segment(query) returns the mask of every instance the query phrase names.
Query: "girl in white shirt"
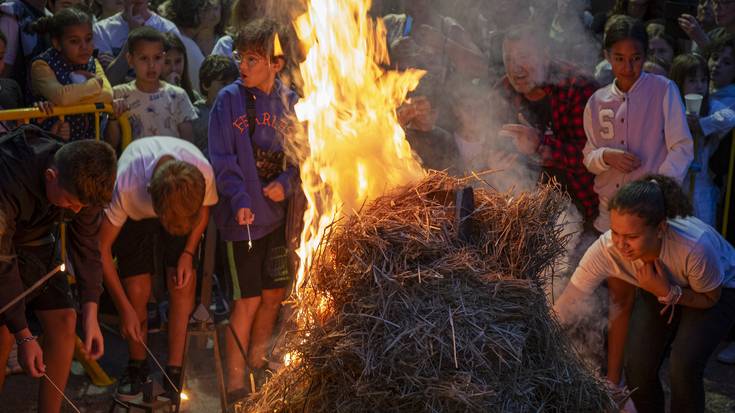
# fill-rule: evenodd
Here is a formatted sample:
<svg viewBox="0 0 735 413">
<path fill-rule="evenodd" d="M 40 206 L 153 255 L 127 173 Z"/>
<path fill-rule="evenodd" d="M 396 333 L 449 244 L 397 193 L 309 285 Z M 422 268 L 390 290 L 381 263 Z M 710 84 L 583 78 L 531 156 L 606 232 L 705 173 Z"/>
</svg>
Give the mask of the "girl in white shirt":
<svg viewBox="0 0 735 413">
<path fill-rule="evenodd" d="M 614 16 L 606 27 L 604 41 L 605 57 L 611 64 L 615 79 L 611 84 L 600 89 L 589 99 L 584 114 L 584 126 L 588 141 L 583 151 L 584 157 L 583 161 L 588 170 L 596 175 L 594 188 L 600 197 L 599 215 L 594 224 L 597 230 L 603 232 L 609 228 L 608 202 L 621 186 L 649 173 L 658 173 L 672 177 L 681 183 L 693 158 L 693 144 L 679 90 L 673 82 L 663 77 L 642 72 L 648 46 L 648 38 L 642 23 L 628 16 Z"/>
<path fill-rule="evenodd" d="M 628 388 L 638 388 L 631 396 L 639 412 L 664 412 L 665 404 L 663 391 L 657 374 L 670 347 L 670 372 L 672 412 L 704 412 L 703 370 L 708 359 L 735 321 L 735 249 L 711 227 L 691 215 L 692 208 L 687 197 L 673 179 L 660 175 L 649 175 L 623 187 L 609 202 L 611 226 L 585 253 L 565 290 L 554 306 L 562 324 L 574 322 L 574 304 L 607 279 L 611 297 L 608 327 L 608 380 L 616 385 L 620 384 L 624 364 Z"/>
</svg>

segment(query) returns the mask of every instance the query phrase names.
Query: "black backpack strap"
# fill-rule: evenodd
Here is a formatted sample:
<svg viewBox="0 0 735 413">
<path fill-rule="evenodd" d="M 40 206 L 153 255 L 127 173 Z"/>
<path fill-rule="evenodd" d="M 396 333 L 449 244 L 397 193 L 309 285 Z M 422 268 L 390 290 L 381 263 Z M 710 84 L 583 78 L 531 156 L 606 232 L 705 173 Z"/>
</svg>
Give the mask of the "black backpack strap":
<svg viewBox="0 0 735 413">
<path fill-rule="evenodd" d="M 249 136 L 252 140 L 255 130 L 256 126 L 256 106 L 255 97 L 251 92 L 246 91 L 246 113 L 248 122 L 248 126 Z"/>
</svg>

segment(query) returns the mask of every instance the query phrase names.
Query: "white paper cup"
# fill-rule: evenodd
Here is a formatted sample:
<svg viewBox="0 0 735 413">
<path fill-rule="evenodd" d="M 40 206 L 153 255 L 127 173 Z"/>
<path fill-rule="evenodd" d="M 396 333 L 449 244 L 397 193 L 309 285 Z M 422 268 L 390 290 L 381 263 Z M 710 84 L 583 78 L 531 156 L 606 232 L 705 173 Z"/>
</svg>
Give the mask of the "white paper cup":
<svg viewBox="0 0 735 413">
<path fill-rule="evenodd" d="M 699 115 L 703 98 L 703 96 L 699 94 L 686 94 L 684 97 L 686 109 L 687 114 L 694 114 Z"/>
</svg>

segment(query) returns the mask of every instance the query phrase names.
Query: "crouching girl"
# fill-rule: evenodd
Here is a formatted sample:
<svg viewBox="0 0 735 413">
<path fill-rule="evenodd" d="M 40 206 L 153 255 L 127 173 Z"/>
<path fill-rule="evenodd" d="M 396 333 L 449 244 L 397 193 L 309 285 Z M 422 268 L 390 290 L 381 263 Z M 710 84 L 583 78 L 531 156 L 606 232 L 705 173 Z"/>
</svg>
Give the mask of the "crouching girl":
<svg viewBox="0 0 735 413">
<path fill-rule="evenodd" d="M 611 227 L 588 249 L 554 308 L 563 324 L 569 322 L 574 316 L 573 304 L 583 295 L 590 294 L 604 279 L 609 279 L 610 302 L 608 341 L 608 379 L 614 384 L 620 384 L 623 366 L 628 387 L 637 389 L 631 396 L 639 412 L 665 412 L 664 394 L 659 379 L 659 370 L 665 357 L 670 349 L 671 412 L 704 412 L 703 373 L 707 360 L 733 324 L 735 315 L 735 249 L 711 227 L 691 215 L 691 203 L 673 179 L 659 175 L 649 175 L 623 187 L 609 202 Z"/>
</svg>

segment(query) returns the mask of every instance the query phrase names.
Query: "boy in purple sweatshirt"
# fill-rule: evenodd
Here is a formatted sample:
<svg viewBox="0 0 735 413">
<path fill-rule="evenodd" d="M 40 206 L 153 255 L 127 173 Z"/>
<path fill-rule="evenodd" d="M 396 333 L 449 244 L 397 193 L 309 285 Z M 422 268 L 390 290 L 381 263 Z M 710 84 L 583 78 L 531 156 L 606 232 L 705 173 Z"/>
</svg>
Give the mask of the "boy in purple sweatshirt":
<svg viewBox="0 0 735 413">
<path fill-rule="evenodd" d="M 285 35 L 271 19 L 258 19 L 245 26 L 236 36 L 233 56 L 239 67 L 240 79 L 220 90 L 211 112 L 209 126 L 209 155 L 214 168 L 220 201 L 214 211 L 214 217 L 222 238 L 226 242 L 228 268 L 233 284 L 233 304 L 230 321 L 247 356 L 250 373 L 256 377 L 261 376 L 267 363 L 266 355 L 276 320 L 290 277 L 287 267 L 287 254 L 285 232 L 287 201 L 297 184 L 298 176 L 297 168 L 286 164 L 283 149 L 284 130 L 287 124 L 287 117 L 297 99 L 296 94 L 281 83 L 277 75 L 287 62 L 281 50 L 288 50 Z M 228 391 L 237 392 L 245 387 L 245 362 L 231 333 L 227 337 Z"/>
</svg>

